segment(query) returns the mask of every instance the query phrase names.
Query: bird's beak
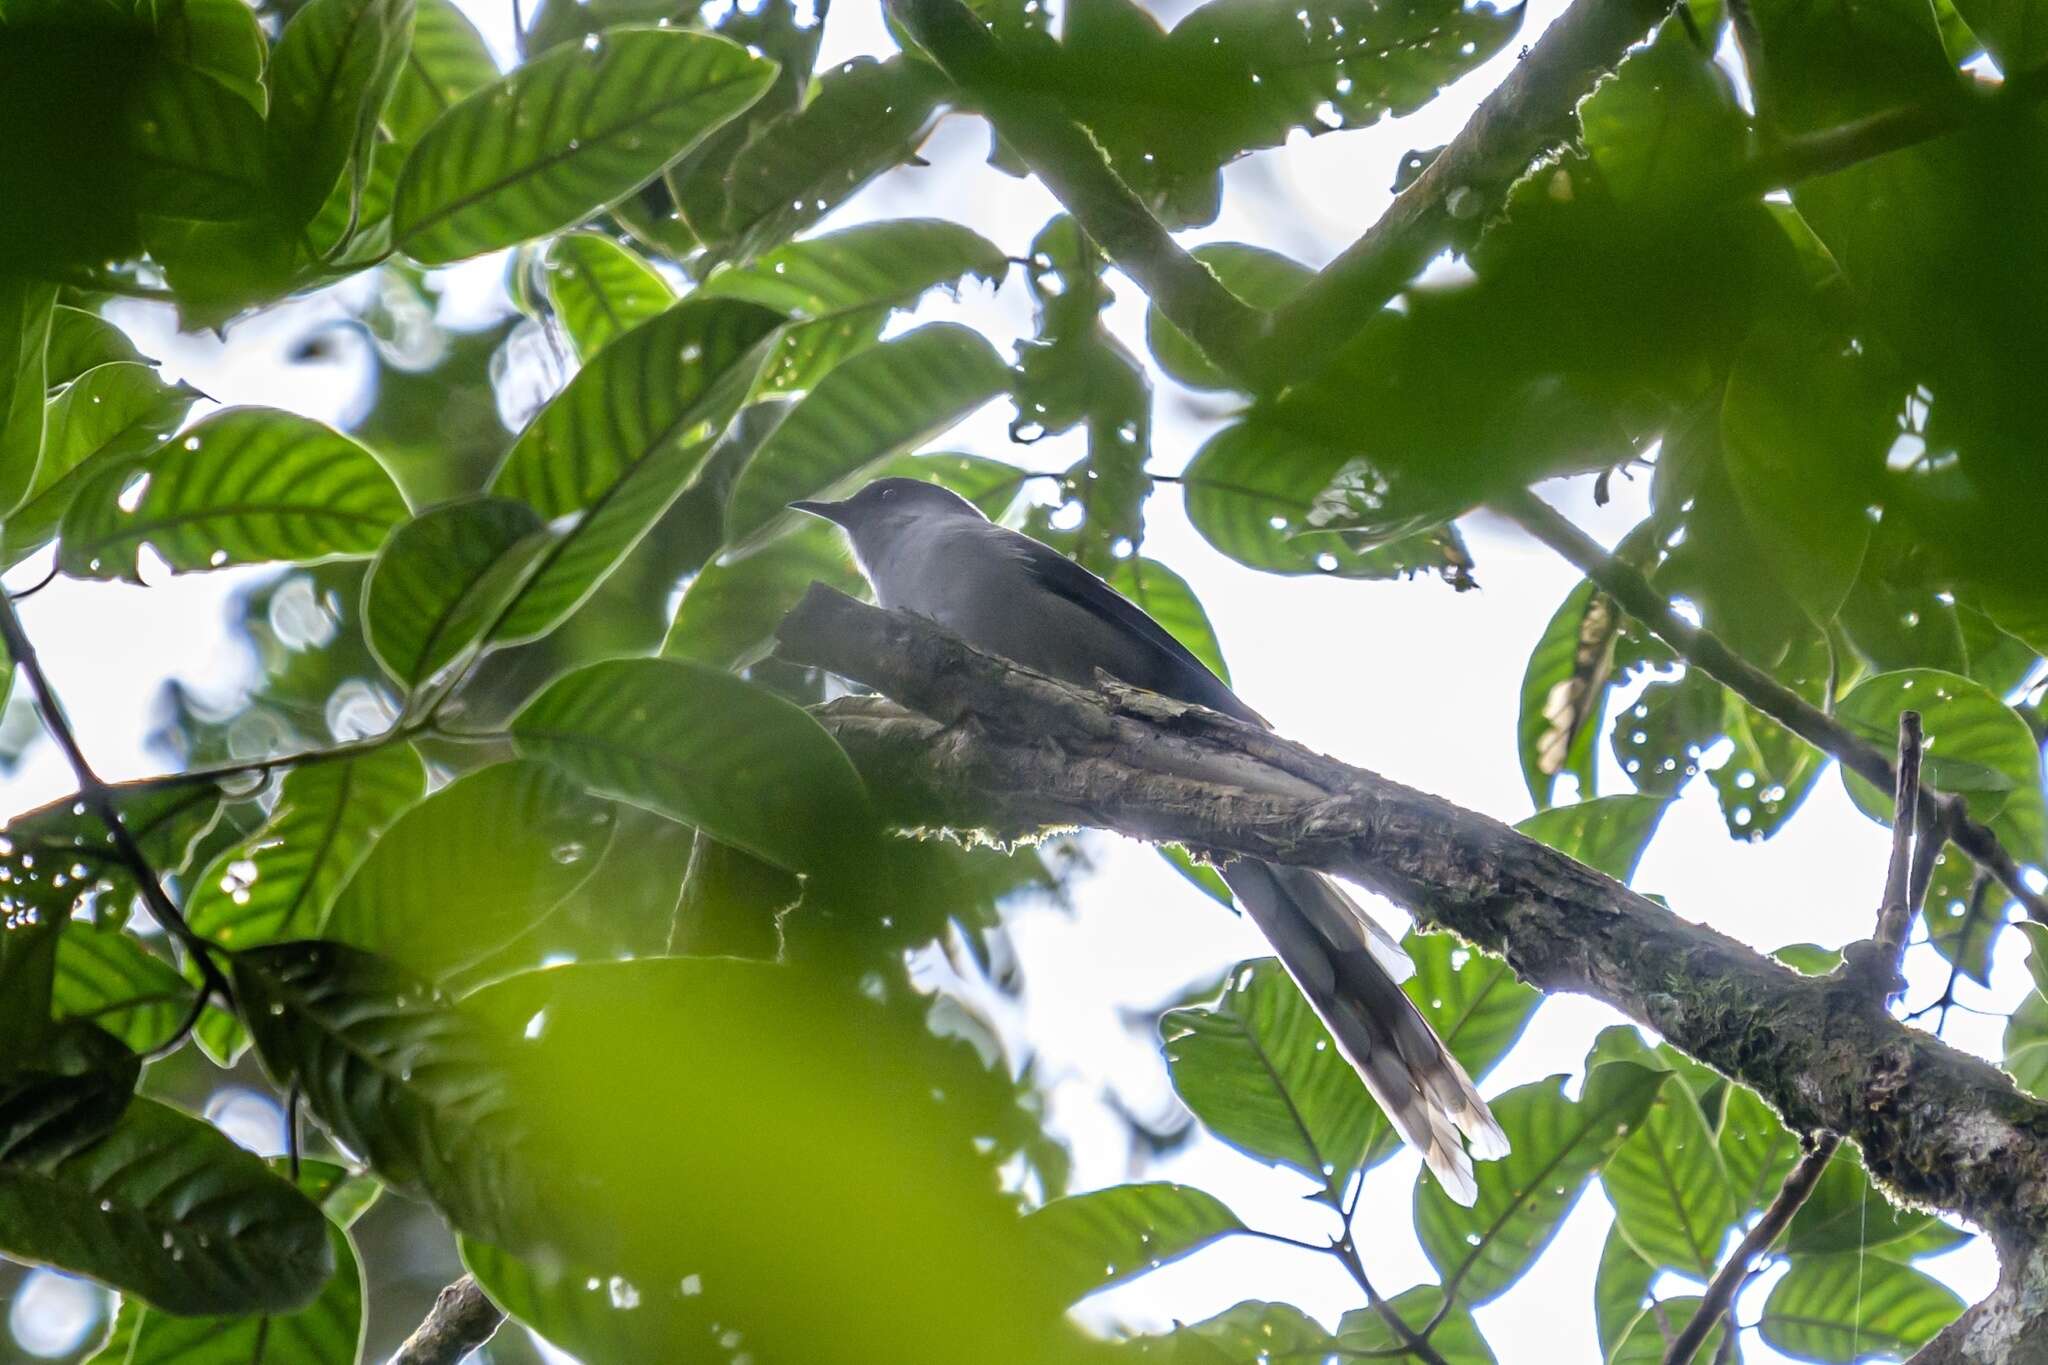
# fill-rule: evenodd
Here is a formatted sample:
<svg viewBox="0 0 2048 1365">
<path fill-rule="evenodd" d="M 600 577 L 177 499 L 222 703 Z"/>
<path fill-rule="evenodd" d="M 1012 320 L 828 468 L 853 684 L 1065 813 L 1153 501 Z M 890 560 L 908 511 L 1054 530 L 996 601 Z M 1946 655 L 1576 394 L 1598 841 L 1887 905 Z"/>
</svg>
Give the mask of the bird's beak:
<svg viewBox="0 0 2048 1365">
<path fill-rule="evenodd" d="M 786 504 L 789 509 L 813 515 L 832 522 L 843 525 L 843 502 L 815 500 L 799 500 Z"/>
</svg>

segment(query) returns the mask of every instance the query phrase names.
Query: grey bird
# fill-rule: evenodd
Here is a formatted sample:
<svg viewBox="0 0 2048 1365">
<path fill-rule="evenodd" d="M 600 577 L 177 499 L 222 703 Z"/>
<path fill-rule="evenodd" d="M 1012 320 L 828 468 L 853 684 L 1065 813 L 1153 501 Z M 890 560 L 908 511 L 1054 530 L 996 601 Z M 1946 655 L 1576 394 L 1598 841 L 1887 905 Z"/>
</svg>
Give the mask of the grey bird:
<svg viewBox="0 0 2048 1365">
<path fill-rule="evenodd" d="M 1265 722 L 1161 625 L 1095 575 L 1036 540 L 990 522 L 973 504 L 936 484 L 886 477 L 842 501 L 798 501 L 789 506 L 843 527 L 882 607 L 929 616 L 977 648 L 1070 683 L 1094 687 L 1097 669 L 1120 681 L 1265 727 Z M 1417 1149 L 1450 1196 L 1469 1206 L 1478 1194 L 1471 1159 L 1505 1156 L 1509 1142 L 1470 1079 L 1396 983 L 1413 968 L 1400 946 L 1330 879 L 1314 872 L 1241 858 L 1222 866 L 1220 873 L 1395 1127 Z"/>
</svg>

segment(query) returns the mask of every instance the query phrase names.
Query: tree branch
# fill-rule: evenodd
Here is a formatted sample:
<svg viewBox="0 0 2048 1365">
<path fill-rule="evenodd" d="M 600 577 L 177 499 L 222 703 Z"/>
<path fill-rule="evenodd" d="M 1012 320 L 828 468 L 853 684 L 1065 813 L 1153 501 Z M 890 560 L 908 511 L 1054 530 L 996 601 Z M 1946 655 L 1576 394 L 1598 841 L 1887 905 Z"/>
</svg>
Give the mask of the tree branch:
<svg viewBox="0 0 2048 1365">
<path fill-rule="evenodd" d="M 1897 778 L 1890 760 L 1875 746 L 1730 649 L 1718 637 L 1683 619 L 1641 573 L 1610 555 L 1580 529 L 1530 492 L 1519 491 L 1496 500 L 1494 506 L 1576 567 L 1681 656 L 1757 710 L 1824 751 L 1881 790 L 1893 787 Z M 1928 792 L 1923 786 L 1919 801 L 1920 818 L 1931 829 L 1946 829 L 1949 839 L 2002 884 L 2033 918 L 2048 923 L 2048 900 L 2029 886 L 2016 860 L 1989 827 L 1971 818 L 1960 796 Z"/>
<path fill-rule="evenodd" d="M 820 717 L 857 764 L 893 822 L 910 829 L 966 829 L 1015 840 L 1078 824 L 1321 870 L 1345 877 L 1498 954 L 1539 989 L 1594 995 L 1767 1098 L 1798 1132 L 1837 1131 L 1858 1140 L 1870 1170 L 1906 1198 L 1956 1212 L 1990 1231 L 2003 1252 L 2033 1248 L 2048 1237 L 2048 1106 L 2019 1092 L 1999 1070 L 1873 1008 L 1858 983 L 1803 977 L 1490 819 L 1210 712 L 1121 686 L 1094 694 L 979 654 L 927 620 L 878 610 L 815 586 L 780 628 L 782 656 L 875 686 L 903 704 L 857 697 L 825 707 Z"/>
<path fill-rule="evenodd" d="M 1204 265 L 1185 252 L 1133 191 L 1118 177 L 1089 133 L 1066 116 L 1054 100 L 1034 90 L 997 39 L 960 0 L 889 0 L 889 11 L 957 86 L 971 93 L 995 130 L 1028 164 L 1102 250 L 1147 293 L 1153 303 L 1215 362 L 1237 374 L 1249 369 L 1250 349 L 1265 332 L 1265 316 L 1230 293 Z"/>
<path fill-rule="evenodd" d="M 419 1327 L 411 1334 L 391 1359 L 389 1365 L 454 1365 L 489 1340 L 504 1320 L 504 1315 L 485 1295 L 473 1276 L 466 1274 L 440 1290 L 434 1305 Z"/>
</svg>

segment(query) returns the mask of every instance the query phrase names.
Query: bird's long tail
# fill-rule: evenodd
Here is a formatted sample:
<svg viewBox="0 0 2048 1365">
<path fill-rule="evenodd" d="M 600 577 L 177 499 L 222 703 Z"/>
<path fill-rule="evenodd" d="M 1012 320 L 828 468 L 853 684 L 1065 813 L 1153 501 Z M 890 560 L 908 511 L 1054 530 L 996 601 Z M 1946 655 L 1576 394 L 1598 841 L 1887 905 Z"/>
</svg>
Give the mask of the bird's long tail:
<svg viewBox="0 0 2048 1365">
<path fill-rule="evenodd" d="M 1219 870 L 1396 1129 L 1419 1152 L 1451 1197 L 1469 1206 L 1478 1196 L 1471 1159 L 1504 1156 L 1509 1140 L 1465 1072 L 1399 986 L 1394 973 L 1406 966 L 1405 953 L 1333 882 L 1317 873 L 1239 858 Z"/>
</svg>

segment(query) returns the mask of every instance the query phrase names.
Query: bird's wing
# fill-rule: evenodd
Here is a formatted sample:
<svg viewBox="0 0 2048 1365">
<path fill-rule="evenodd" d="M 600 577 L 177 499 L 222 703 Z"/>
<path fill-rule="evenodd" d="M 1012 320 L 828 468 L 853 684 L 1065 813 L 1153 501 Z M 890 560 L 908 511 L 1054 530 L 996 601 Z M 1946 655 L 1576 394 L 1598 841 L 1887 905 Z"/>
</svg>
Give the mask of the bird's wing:
<svg viewBox="0 0 2048 1365">
<path fill-rule="evenodd" d="M 1142 609 L 1085 568 L 1032 538 L 1013 532 L 1015 550 L 1031 577 L 1048 591 L 1104 621 L 1126 637 L 1141 641 L 1156 651 L 1180 685 L 1174 692 L 1178 699 L 1191 701 L 1256 724 L 1265 724 L 1183 644 Z"/>
</svg>

